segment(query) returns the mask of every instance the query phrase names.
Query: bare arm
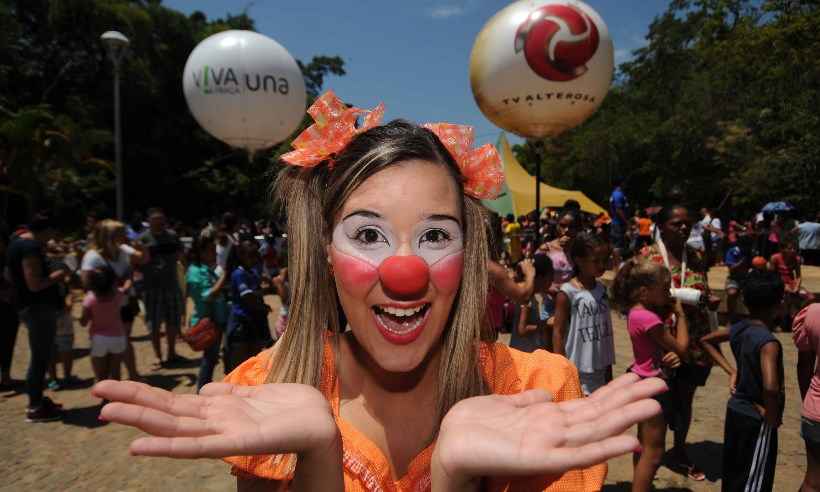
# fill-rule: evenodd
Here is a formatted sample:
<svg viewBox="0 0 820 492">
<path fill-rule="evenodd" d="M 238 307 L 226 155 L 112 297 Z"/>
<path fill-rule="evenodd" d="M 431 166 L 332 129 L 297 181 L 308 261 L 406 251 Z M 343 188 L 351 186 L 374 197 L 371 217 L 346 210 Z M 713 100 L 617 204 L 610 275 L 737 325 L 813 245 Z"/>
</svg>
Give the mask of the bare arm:
<svg viewBox="0 0 820 492">
<path fill-rule="evenodd" d="M 81 326 L 86 327 L 89 321 L 90 321 L 91 315 L 90 311 L 87 307 L 83 306 L 81 317 L 79 321 Z"/>
<path fill-rule="evenodd" d="M 781 426 L 780 413 L 780 391 L 782 383 L 779 378 L 777 363 L 780 352 L 780 348 L 779 343 L 771 342 L 762 346 L 760 351 L 763 389 L 763 404 L 765 411 L 763 417 L 769 425 L 775 428 Z"/>
<path fill-rule="evenodd" d="M 524 303 L 531 297 L 533 290 L 535 273 L 531 263 L 522 263 L 522 269 L 525 275 L 524 281 L 519 283 L 510 278 L 502 265 L 492 261 L 488 261 L 488 271 L 490 283 L 497 292 L 516 303 Z M 527 264 L 528 267 L 523 266 Z"/>
<path fill-rule="evenodd" d="M 814 373 L 816 360 L 816 353 L 813 351 L 798 351 L 797 372 L 798 382 L 801 398 L 804 399 L 809 387 Z"/>
<path fill-rule="evenodd" d="M 718 348 L 718 345 L 729 340 L 729 330 L 726 328 L 722 328 L 704 336 L 700 340 L 702 346 L 715 363 L 721 367 L 728 375 L 732 376 L 736 371 L 726 358 Z"/>
<path fill-rule="evenodd" d="M 559 292 L 556 296 L 556 305 L 554 319 L 554 324 L 552 332 L 553 352 L 560 355 L 566 356 L 564 342 L 564 337 L 569 319 L 570 313 L 569 297 L 563 292 Z"/>
</svg>

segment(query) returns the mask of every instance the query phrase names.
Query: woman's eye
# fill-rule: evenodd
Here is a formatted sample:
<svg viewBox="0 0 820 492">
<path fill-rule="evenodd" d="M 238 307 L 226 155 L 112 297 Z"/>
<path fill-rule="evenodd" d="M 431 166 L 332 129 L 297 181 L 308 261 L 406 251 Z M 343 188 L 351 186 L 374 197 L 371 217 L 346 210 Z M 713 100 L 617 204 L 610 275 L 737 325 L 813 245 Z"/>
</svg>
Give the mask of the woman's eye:
<svg viewBox="0 0 820 492">
<path fill-rule="evenodd" d="M 420 238 L 420 243 L 429 243 L 429 246 L 433 248 L 442 248 L 446 246 L 449 242 L 451 238 L 449 234 L 445 231 L 440 229 L 434 229 L 426 231 Z"/>
<path fill-rule="evenodd" d="M 365 228 L 359 230 L 354 237 L 356 241 L 365 246 L 373 245 L 380 242 L 387 243 L 387 241 L 383 234 L 380 233 L 377 229 L 371 228 Z"/>
</svg>

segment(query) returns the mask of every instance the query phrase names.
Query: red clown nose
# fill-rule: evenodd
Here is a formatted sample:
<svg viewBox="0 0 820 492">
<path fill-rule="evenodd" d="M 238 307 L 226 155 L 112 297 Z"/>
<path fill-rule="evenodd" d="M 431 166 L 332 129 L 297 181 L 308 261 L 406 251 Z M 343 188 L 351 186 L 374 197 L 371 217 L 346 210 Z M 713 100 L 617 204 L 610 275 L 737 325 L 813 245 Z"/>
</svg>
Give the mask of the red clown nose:
<svg viewBox="0 0 820 492">
<path fill-rule="evenodd" d="M 414 295 L 423 293 L 427 287 L 429 280 L 429 269 L 427 263 L 421 258 L 417 256 L 392 256 L 383 261 L 378 269 L 381 281 L 384 288 L 390 292 L 405 297 L 409 297 Z"/>
</svg>

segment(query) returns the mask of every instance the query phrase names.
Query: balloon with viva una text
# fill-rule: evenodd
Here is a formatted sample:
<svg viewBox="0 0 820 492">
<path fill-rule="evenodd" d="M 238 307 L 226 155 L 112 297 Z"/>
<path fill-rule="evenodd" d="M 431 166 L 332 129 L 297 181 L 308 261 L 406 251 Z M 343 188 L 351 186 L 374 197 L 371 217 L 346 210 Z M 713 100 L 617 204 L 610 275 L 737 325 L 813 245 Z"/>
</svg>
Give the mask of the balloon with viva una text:
<svg viewBox="0 0 820 492">
<path fill-rule="evenodd" d="M 483 114 L 497 126 L 526 138 L 538 138 L 557 135 L 582 123 L 600 106 L 611 84 L 614 63 L 612 42 L 607 27 L 601 17 L 584 2 L 571 0 L 519 0 L 506 7 L 490 19 L 476 38 L 470 58 L 470 80 L 475 99 Z"/>
<path fill-rule="evenodd" d="M 293 57 L 277 42 L 256 32 L 240 30 L 229 30 L 208 37 L 195 47 L 184 66 L 183 89 L 190 111 L 201 126 L 210 134 L 229 145 L 246 149 L 251 153 L 282 141 L 295 131 L 304 116 L 306 105 L 306 92 L 302 73 Z"/>
</svg>

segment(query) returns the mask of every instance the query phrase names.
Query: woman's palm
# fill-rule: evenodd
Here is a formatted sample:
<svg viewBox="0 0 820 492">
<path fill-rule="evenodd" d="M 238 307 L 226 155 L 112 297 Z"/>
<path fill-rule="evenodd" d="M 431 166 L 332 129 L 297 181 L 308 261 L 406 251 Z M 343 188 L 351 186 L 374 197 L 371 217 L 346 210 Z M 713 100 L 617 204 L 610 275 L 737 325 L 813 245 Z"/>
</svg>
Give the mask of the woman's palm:
<svg viewBox="0 0 820 492">
<path fill-rule="evenodd" d="M 296 384 L 270 384 L 255 386 L 238 386 L 225 383 L 212 383 L 204 387 L 200 395 L 178 395 L 140 383 L 104 381 L 95 386 L 92 391 L 95 395 L 113 401 L 101 411 L 101 419 L 136 427 L 154 436 L 135 440 L 131 446 L 131 453 L 139 455 L 191 458 L 299 452 L 310 450 L 333 439 L 337 431 L 328 401 L 321 393 L 311 386 Z"/>
<path fill-rule="evenodd" d="M 443 421 L 436 449 L 445 472 L 473 476 L 492 475 L 523 476 L 558 473 L 602 462 L 635 449 L 639 443 L 634 437 L 621 434 L 630 426 L 659 412 L 659 404 L 647 398 L 665 389 L 663 382 L 656 379 L 638 382 L 632 374 L 617 379 L 588 398 L 556 403 L 550 402 L 550 395 L 543 391 L 535 390 L 509 396 L 493 395 L 471 398 L 455 404 Z"/>
</svg>

